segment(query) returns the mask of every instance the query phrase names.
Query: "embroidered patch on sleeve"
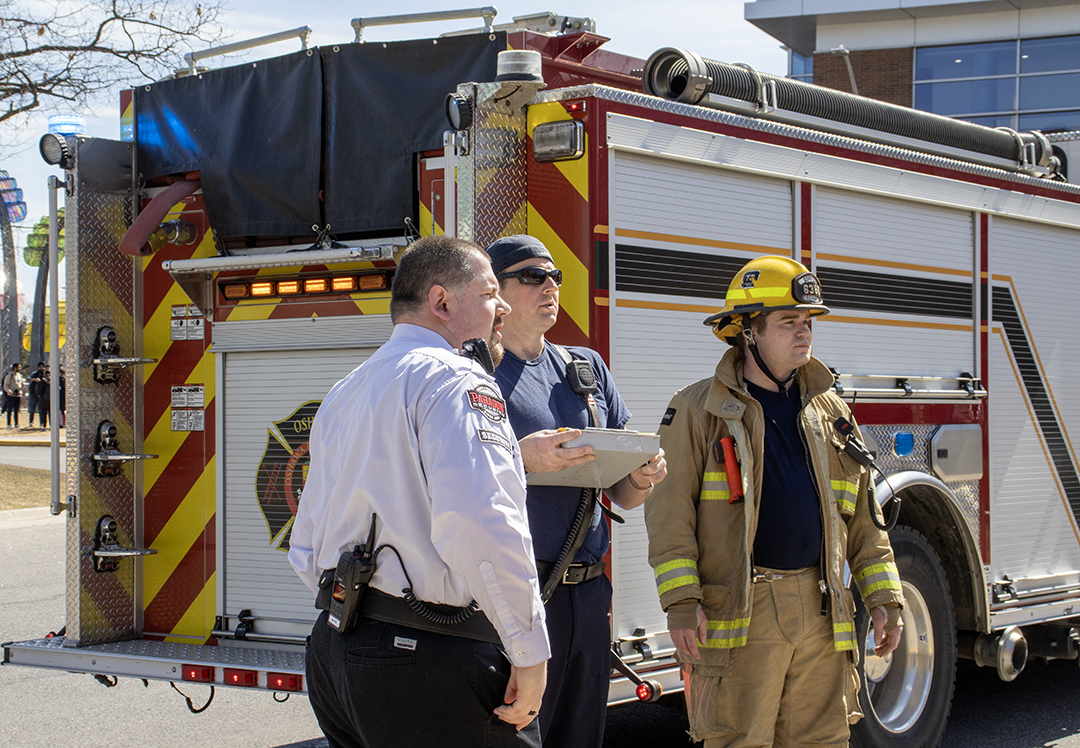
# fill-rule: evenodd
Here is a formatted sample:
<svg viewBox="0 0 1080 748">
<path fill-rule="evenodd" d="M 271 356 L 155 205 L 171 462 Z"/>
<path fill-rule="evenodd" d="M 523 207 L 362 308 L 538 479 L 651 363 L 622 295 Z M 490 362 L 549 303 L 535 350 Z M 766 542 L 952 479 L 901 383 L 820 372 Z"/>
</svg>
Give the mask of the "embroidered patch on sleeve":
<svg viewBox="0 0 1080 748">
<path fill-rule="evenodd" d="M 499 423 L 506 420 L 506 406 L 505 402 L 494 389 L 487 385 L 481 384 L 475 388 L 467 391 L 469 407 L 480 412 L 490 421 L 494 423 Z"/>
<path fill-rule="evenodd" d="M 479 441 L 500 446 L 512 453 L 514 452 L 513 447 L 509 439 L 500 433 L 483 429 L 479 429 L 478 433 Z"/>
<path fill-rule="evenodd" d="M 661 421 L 661 425 L 666 426 L 671 424 L 676 414 L 676 408 L 668 408 L 665 413 Z"/>
</svg>

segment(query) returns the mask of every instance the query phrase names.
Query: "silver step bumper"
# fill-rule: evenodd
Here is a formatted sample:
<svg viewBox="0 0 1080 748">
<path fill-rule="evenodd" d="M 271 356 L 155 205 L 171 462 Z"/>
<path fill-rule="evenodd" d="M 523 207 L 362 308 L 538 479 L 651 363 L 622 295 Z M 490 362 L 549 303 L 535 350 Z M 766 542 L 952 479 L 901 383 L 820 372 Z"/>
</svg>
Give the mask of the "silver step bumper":
<svg viewBox="0 0 1080 748">
<path fill-rule="evenodd" d="M 306 692 L 304 653 L 264 648 L 195 645 L 146 640 L 137 640 L 79 647 L 64 646 L 64 636 L 43 639 L 4 643 L 2 664 L 168 681 L 192 680 L 209 685 Z M 199 671 L 199 679 L 192 679 L 185 670 L 185 666 Z M 292 688 L 281 688 L 282 677 L 294 684 Z"/>
</svg>

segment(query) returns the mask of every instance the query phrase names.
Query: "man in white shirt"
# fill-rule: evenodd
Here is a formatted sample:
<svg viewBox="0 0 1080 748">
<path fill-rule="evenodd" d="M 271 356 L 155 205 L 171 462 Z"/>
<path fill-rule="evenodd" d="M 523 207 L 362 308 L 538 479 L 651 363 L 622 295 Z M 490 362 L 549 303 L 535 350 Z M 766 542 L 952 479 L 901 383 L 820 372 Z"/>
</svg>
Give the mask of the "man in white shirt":
<svg viewBox="0 0 1080 748">
<path fill-rule="evenodd" d="M 501 357 L 501 319 L 509 312 L 485 253 L 472 243 L 446 237 L 430 237 L 416 241 L 401 257 L 392 286 L 391 313 L 395 331 L 384 346 L 331 390 L 319 409 L 311 431 L 311 464 L 291 536 L 290 563 L 314 593 L 333 585 L 333 572 L 342 553 L 363 545 L 375 522 L 376 569 L 362 600 L 359 620 L 349 634 L 334 630 L 325 611 L 314 625 L 308 648 L 307 669 L 309 700 L 331 745 L 370 748 L 442 745 L 540 746 L 536 716 L 545 686 L 549 646 L 525 507 L 525 479 L 519 448 L 507 421 L 505 403 L 487 367 L 458 353 L 464 342 L 481 338 L 496 361 Z"/>
</svg>

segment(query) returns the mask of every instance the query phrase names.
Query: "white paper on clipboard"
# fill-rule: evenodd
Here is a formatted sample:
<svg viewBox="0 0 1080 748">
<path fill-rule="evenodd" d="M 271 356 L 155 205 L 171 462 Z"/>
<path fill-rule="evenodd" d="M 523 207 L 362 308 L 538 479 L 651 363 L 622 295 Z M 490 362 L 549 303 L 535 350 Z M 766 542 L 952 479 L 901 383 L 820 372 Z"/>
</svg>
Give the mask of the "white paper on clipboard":
<svg viewBox="0 0 1080 748">
<path fill-rule="evenodd" d="M 607 488 L 647 462 L 659 452 L 659 435 L 655 434 L 617 429 L 602 429 L 588 428 L 582 430 L 581 436 L 563 445 L 568 448 L 584 446 L 593 446 L 595 459 L 580 465 L 553 472 L 527 474 L 528 485 L 550 485 Z"/>
</svg>

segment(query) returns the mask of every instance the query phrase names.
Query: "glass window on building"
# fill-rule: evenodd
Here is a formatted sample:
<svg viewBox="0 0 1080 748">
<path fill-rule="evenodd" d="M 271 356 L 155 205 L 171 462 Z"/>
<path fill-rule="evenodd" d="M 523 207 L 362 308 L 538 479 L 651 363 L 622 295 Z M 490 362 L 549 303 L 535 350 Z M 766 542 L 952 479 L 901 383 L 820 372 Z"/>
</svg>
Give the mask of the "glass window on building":
<svg viewBox="0 0 1080 748">
<path fill-rule="evenodd" d="M 1010 41 L 940 47 L 920 48 L 916 50 L 915 76 L 917 80 L 932 80 L 979 77 L 1016 74 L 1016 41 Z"/>
<path fill-rule="evenodd" d="M 1020 44 L 1020 74 L 1046 72 L 1058 70 L 1080 70 L 1080 37 L 1073 36 L 1042 39 L 1034 39 L 1022 40 Z"/>
<path fill-rule="evenodd" d="M 809 83 L 813 83 L 813 57 L 809 56 L 803 55 L 794 50 L 789 50 L 789 70 L 788 77 L 794 79 L 803 81 Z"/>
<path fill-rule="evenodd" d="M 1015 97 L 1016 85 L 1015 78 L 969 80 L 921 84 L 915 87 L 915 108 L 949 116 L 964 115 L 976 112 L 1010 112 L 1015 110 Z"/>
<path fill-rule="evenodd" d="M 916 49 L 914 79 L 914 104 L 916 108 L 989 126 L 1047 130 L 1080 129 L 1080 36 L 1067 36 L 921 48 Z"/>
</svg>

